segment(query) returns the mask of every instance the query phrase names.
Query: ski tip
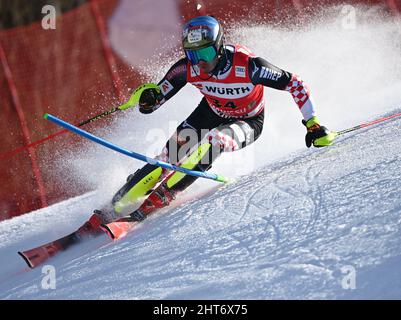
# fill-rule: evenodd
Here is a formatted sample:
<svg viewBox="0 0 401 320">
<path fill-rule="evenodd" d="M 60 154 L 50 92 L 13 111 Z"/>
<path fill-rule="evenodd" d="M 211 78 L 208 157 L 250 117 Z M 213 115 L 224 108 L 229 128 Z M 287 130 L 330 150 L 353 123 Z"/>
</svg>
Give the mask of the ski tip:
<svg viewBox="0 0 401 320">
<path fill-rule="evenodd" d="M 112 240 L 115 240 L 115 237 L 113 233 L 107 225 L 108 224 L 101 224 L 100 227 Z"/>
<path fill-rule="evenodd" d="M 34 267 L 34 265 L 32 265 L 31 261 L 27 258 L 23 252 L 18 251 L 18 253 L 24 260 L 31 269 L 35 268 Z"/>
</svg>

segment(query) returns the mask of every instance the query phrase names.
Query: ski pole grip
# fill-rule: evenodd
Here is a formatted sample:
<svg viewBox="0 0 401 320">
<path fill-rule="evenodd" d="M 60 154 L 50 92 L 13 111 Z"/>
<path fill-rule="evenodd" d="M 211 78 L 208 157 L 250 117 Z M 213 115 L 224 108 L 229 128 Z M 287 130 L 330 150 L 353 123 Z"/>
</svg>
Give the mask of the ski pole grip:
<svg viewBox="0 0 401 320">
<path fill-rule="evenodd" d="M 157 84 L 151 83 L 146 83 L 135 89 L 135 90 L 132 94 L 129 100 L 124 104 L 119 107 L 120 110 L 125 110 L 134 106 L 138 105 L 140 98 L 141 95 L 144 90 L 151 89 L 155 89 L 159 94 L 160 92 L 160 88 Z"/>
</svg>

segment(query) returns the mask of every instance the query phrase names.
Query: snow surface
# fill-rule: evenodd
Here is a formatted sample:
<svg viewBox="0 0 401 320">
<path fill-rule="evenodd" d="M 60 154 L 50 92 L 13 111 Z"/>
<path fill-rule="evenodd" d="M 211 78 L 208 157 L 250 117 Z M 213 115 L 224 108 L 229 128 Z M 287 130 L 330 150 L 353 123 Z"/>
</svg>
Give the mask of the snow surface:
<svg viewBox="0 0 401 320">
<path fill-rule="evenodd" d="M 83 223 L 94 209 L 107 204 L 127 175 L 143 164 L 88 142 L 83 142 L 81 148 L 68 150 L 48 164 L 48 170 L 54 171 L 54 177 L 70 184 L 72 189 L 80 184 L 91 187 L 94 191 L 31 213 L 0 223 L 0 299 L 401 299 L 401 118 L 364 129 L 340 137 L 332 147 L 320 149 L 304 149 L 305 130 L 300 123 L 301 115 L 288 93 L 266 89 L 268 106 L 264 132 L 261 138 L 244 150 L 223 156 L 212 171 L 235 178 L 230 184 L 222 185 L 206 180 L 198 180 L 175 205 L 152 216 L 126 237 L 113 243 L 103 236 L 71 249 L 46 262 L 56 270 L 56 289 L 43 289 L 42 282 L 45 277 L 41 267 L 30 270 L 17 253 L 69 233 Z M 261 25 L 232 28 L 230 35 L 251 47 L 257 54 L 290 71 L 300 74 L 311 86 L 319 115 L 323 124 L 334 130 L 340 130 L 385 115 L 401 111 L 401 37 L 393 37 L 400 31 L 395 23 L 377 12 L 360 7 L 357 30 L 343 29 L 332 11 L 305 30 L 290 31 Z M 177 124 L 189 114 L 201 96 L 189 86 L 156 113 L 146 116 L 133 111 L 117 118 L 110 126 L 95 133 L 129 149 L 152 156 L 157 154 Z M 169 66 L 162 65 L 160 74 Z"/>
</svg>

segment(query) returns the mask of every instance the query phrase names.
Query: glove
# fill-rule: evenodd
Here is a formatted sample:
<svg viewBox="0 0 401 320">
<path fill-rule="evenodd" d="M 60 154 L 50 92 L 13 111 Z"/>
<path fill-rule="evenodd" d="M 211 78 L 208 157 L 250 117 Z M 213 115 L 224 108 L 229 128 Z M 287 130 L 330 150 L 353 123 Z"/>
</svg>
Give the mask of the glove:
<svg viewBox="0 0 401 320">
<path fill-rule="evenodd" d="M 139 111 L 142 113 L 147 114 L 151 113 L 156 109 L 154 108 L 160 101 L 160 90 L 159 92 L 155 89 L 151 88 L 149 89 L 145 89 L 141 94 L 139 101 Z"/>
<path fill-rule="evenodd" d="M 314 147 L 322 147 L 331 145 L 336 137 L 337 136 L 335 132 L 332 132 L 325 127 L 320 125 L 317 117 L 313 117 L 307 121 L 303 120 L 302 119 L 302 123 L 307 127 L 307 133 L 305 138 L 306 146 L 309 148 L 313 144 Z"/>
</svg>

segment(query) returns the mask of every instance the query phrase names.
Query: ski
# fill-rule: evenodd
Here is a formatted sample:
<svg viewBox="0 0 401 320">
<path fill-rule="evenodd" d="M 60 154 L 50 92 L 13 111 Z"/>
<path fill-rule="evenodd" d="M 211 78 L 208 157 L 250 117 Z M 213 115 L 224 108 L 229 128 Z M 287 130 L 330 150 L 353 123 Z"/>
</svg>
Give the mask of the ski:
<svg viewBox="0 0 401 320">
<path fill-rule="evenodd" d="M 87 239 L 93 238 L 105 233 L 100 227 L 102 220 L 98 213 L 94 213 L 82 226 L 75 231 L 68 235 L 32 249 L 24 251 L 19 251 L 18 253 L 24 260 L 30 268 L 34 268 L 44 262 L 51 257 Z"/>
<path fill-rule="evenodd" d="M 169 205 L 172 200 L 175 199 L 175 193 L 167 187 L 167 183 L 162 182 L 158 187 L 151 192 L 146 200 L 142 203 L 140 207 L 129 215 L 112 222 L 106 224 L 102 224 L 101 227 L 108 235 L 112 240 L 117 240 L 123 237 L 134 227 L 148 216 L 158 210 Z M 174 172 L 166 177 L 164 181 L 168 181 L 169 178 L 174 175 Z"/>
<path fill-rule="evenodd" d="M 64 237 L 29 250 L 18 253 L 25 261 L 30 268 L 33 268 L 60 252 L 65 250 L 70 247 L 79 243 L 86 239 L 95 237 L 105 233 L 113 240 L 117 240 L 125 236 L 132 229 L 149 215 L 160 209 L 169 205 L 171 201 L 175 199 L 176 192 L 172 191 L 168 186 L 169 179 L 175 176 L 176 172 L 171 172 L 158 187 L 153 190 L 139 208 L 129 215 L 108 223 L 104 223 L 100 212 L 95 212 L 90 219 L 74 232 Z"/>
<path fill-rule="evenodd" d="M 140 207 L 145 210 L 145 214 L 139 214 L 140 218 L 138 220 L 138 215 L 135 215 L 135 212 L 128 216 L 124 217 L 112 222 L 103 224 L 101 215 L 95 212 L 87 222 L 86 222 L 74 232 L 64 237 L 37 247 L 26 251 L 18 252 L 30 268 L 33 268 L 60 252 L 63 251 L 72 246 L 79 243 L 88 238 L 92 238 L 105 233 L 113 240 L 117 240 L 123 237 L 136 225 L 148 215 L 160 208 L 166 206 L 169 202 L 161 201 L 160 199 L 154 203 L 152 200 L 156 195 L 160 197 L 159 186 L 149 196 Z"/>
</svg>

